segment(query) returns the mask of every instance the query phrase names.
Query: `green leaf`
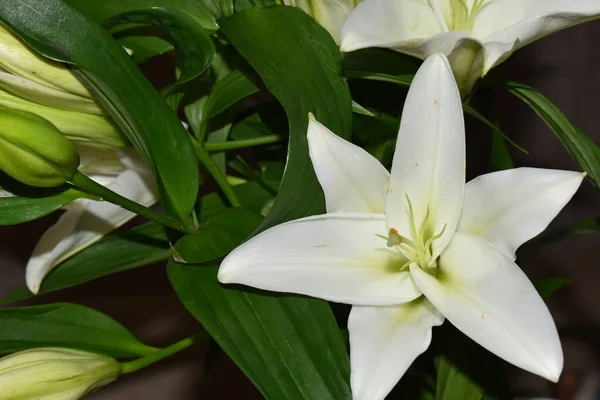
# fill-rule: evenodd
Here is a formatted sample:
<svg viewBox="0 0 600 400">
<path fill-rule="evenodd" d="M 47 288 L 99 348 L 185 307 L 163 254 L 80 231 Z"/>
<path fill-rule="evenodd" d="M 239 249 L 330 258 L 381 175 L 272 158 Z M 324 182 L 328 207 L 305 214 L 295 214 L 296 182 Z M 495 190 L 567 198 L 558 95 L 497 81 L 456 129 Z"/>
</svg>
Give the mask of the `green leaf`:
<svg viewBox="0 0 600 400">
<path fill-rule="evenodd" d="M 228 39 L 259 74 L 267 88 L 282 104 L 288 117 L 290 132 L 287 165 L 277 198 L 261 229 L 290 220 L 325 211 L 322 191 L 316 179 L 308 153 L 306 135 L 308 124 L 308 113 L 312 112 L 320 122 L 342 137 L 349 138 L 352 114 L 352 101 L 347 87 L 340 76 L 340 54 L 337 46 L 327 31 L 301 10 L 293 7 L 275 6 L 268 8 L 252 8 L 219 21 L 222 30 Z"/>
<path fill-rule="evenodd" d="M 75 189 L 68 185 L 64 185 L 56 188 L 34 188 L 15 181 L 11 178 L 5 176 L 1 176 L 2 186 L 0 186 L 0 226 L 14 225 L 34 220 L 47 215 L 78 198 L 87 197 L 87 195 Z"/>
<path fill-rule="evenodd" d="M 197 318 L 222 348 L 252 381 L 267 399 L 343 400 L 351 397 L 348 381 L 349 373 L 349 364 L 342 336 L 336 325 L 327 322 L 334 318 L 327 303 L 313 299 L 288 296 L 274 296 L 259 292 L 255 293 L 221 286 L 216 279 L 218 265 L 191 266 L 169 262 L 168 274 L 172 284 L 188 311 Z M 194 257 L 187 245 L 188 241 L 182 242 L 175 247 L 183 257 Z"/>
<path fill-rule="evenodd" d="M 493 131 L 492 136 L 491 155 L 490 166 L 492 171 L 497 171 L 510 169 L 514 168 L 514 164 L 511 156 L 506 145 L 506 140 L 499 134 Z"/>
<path fill-rule="evenodd" d="M 396 143 L 400 122 L 399 118 L 383 112 L 377 112 L 376 117 L 367 117 L 360 114 L 354 115 L 353 132 L 353 136 L 358 144 L 381 162 L 385 166 L 389 168 L 391 165 Z"/>
<path fill-rule="evenodd" d="M 354 101 L 352 103 L 353 112 L 358 114 L 367 116 L 371 117 L 375 117 L 376 115 L 374 113 L 362 106 L 358 103 Z"/>
<path fill-rule="evenodd" d="M 170 255 L 168 234 L 166 228 L 156 223 L 151 222 L 141 226 L 106 237 L 66 260 L 54 269 L 44 280 L 39 293 L 47 293 L 81 284 L 107 275 L 132 269 L 158 262 L 167 260 Z M 7 303 L 28 298 L 34 296 L 25 285 L 8 296 L 0 300 L 0 303 Z"/>
<path fill-rule="evenodd" d="M 240 70 L 236 70 L 229 73 L 215 84 L 207 100 L 204 111 L 208 119 L 213 118 L 235 104 L 239 101 L 259 91 L 259 86 L 244 73 Z"/>
<path fill-rule="evenodd" d="M 542 93 L 534 88 L 515 82 L 505 82 L 504 84 L 512 94 L 516 96 L 532 108 L 548 126 L 561 142 L 574 159 L 581 169 L 587 173 L 588 177 L 597 188 L 600 189 L 600 147 L 575 125 L 571 123 L 562 110 Z"/>
<path fill-rule="evenodd" d="M 436 359 L 437 383 L 435 400 L 453 400 L 457 399 L 466 400 L 481 400 L 484 391 L 466 375 L 460 370 L 445 356 L 440 356 Z"/>
<path fill-rule="evenodd" d="M 200 24 L 182 12 L 164 8 L 152 7 L 127 12 L 113 16 L 104 22 L 104 27 L 111 28 L 125 24 L 145 24 L 160 28 L 166 32 L 175 45 L 179 61 L 180 72 L 176 83 L 166 87 L 161 91 L 166 98 L 182 91 L 186 84 L 200 76 L 211 64 L 215 56 L 215 47 L 212 40 Z M 176 109 L 183 95 L 178 93 L 174 108 Z"/>
<path fill-rule="evenodd" d="M 234 0 L 201 0 L 204 5 L 209 8 L 211 12 L 216 18 L 220 18 L 229 16 L 234 13 Z"/>
<path fill-rule="evenodd" d="M 239 208 L 230 208 L 212 215 L 208 217 L 207 221 L 201 224 L 198 234 L 185 236 L 179 242 L 181 247 L 186 249 L 187 257 L 180 253 L 185 263 L 199 264 L 214 260 L 223 257 L 246 239 L 252 231 L 261 223 L 263 218 L 257 214 L 246 209 L 237 207 Z"/>
<path fill-rule="evenodd" d="M 176 115 L 138 69 L 120 45 L 108 33 L 60 0 L 47 0 L 42 3 L 35 0 L 5 0 L 0 3 L 0 18 L 26 42 L 41 54 L 50 58 L 75 65 L 74 74 L 88 86 L 96 98 L 154 170 L 157 180 L 163 206 L 171 213 L 188 222 L 195 202 L 199 184 L 199 177 L 194 150 L 187 133 Z"/>
<path fill-rule="evenodd" d="M 563 287 L 570 282 L 570 279 L 564 278 L 545 278 L 541 279 L 533 279 L 532 282 L 538 292 L 542 298 L 547 299 L 550 295 L 558 290 Z"/>
<path fill-rule="evenodd" d="M 503 399 L 512 399 L 505 372 L 506 362 L 485 349 L 466 336 L 451 324 L 447 323 L 436 329 L 431 348 L 436 353 L 436 367 L 437 373 L 436 382 L 436 400 L 472 399 L 480 400 L 484 395 L 490 398 Z"/>
<path fill-rule="evenodd" d="M 259 215 L 267 201 L 271 200 L 273 196 L 257 182 L 251 181 L 242 184 L 234 185 L 232 188 L 235 194 L 239 197 L 243 207 Z M 216 192 L 201 197 L 198 213 L 201 221 L 205 221 L 214 215 L 228 209 L 228 203 Z"/>
<path fill-rule="evenodd" d="M 517 144 L 509 137 L 495 124 L 490 121 L 476 110 L 467 104 L 463 102 L 463 107 L 464 113 L 470 115 L 476 119 L 483 123 L 491 129 L 493 133 L 501 136 L 509 143 L 514 147 L 526 154 L 530 154 L 527 151 Z"/>
<path fill-rule="evenodd" d="M 85 350 L 113 357 L 131 357 L 147 355 L 157 350 L 142 343 L 137 339 L 125 328 L 117 322 L 104 314 L 89 308 L 74 304 L 61 303 L 30 307 L 0 309 L 0 352 L 13 352 L 32 348 L 49 347 L 61 347 Z"/>
<path fill-rule="evenodd" d="M 158 12 L 165 13 L 169 13 L 175 11 L 187 15 L 203 28 L 209 32 L 213 32 L 219 29 L 215 19 L 207 6 L 196 0 L 105 0 L 101 1 L 79 0 L 65 0 L 65 2 L 72 6 L 92 20 L 100 24 L 104 24 L 109 19 L 117 15 L 144 10 L 154 9 Z"/>
<path fill-rule="evenodd" d="M 281 3 L 281 0 L 233 0 L 234 4 L 235 12 L 240 12 L 252 8 L 260 8 L 269 7 Z"/>
<path fill-rule="evenodd" d="M 348 78 L 367 79 L 394 83 L 403 86 L 410 86 L 413 78 L 420 64 L 417 59 L 389 50 L 371 48 L 348 53 L 345 53 L 343 59 L 345 74 Z"/>
</svg>

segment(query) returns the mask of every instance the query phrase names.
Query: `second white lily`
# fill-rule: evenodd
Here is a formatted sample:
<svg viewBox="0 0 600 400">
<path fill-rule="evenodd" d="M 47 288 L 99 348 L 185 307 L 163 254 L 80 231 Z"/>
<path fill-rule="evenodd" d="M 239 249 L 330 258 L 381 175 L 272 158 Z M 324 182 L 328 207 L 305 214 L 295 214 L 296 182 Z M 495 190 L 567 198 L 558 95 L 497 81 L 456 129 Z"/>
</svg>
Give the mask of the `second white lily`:
<svg viewBox="0 0 600 400">
<path fill-rule="evenodd" d="M 350 335 L 353 399 L 382 400 L 395 385 L 415 358 L 430 345 L 432 327 L 441 324 L 446 317 L 458 328 L 485 348 L 515 365 L 553 381 L 557 380 L 562 370 L 563 356 L 557 331 L 549 311 L 530 281 L 514 262 L 516 248 L 543 231 L 578 189 L 584 175 L 577 172 L 523 168 L 487 174 L 465 184 L 465 138 L 461 100 L 446 57 L 438 53 L 427 60 L 416 75 L 406 100 L 391 174 L 374 158 L 360 148 L 338 137 L 312 118 L 308 132 L 310 154 L 317 176 L 325 194 L 327 214 L 304 218 L 271 228 L 238 247 L 222 262 L 218 277 L 222 283 L 238 283 L 268 290 L 297 293 L 353 305 L 348 324 Z"/>
<path fill-rule="evenodd" d="M 388 48 L 424 59 L 434 53 L 441 52 L 449 56 L 462 93 L 466 95 L 471 89 L 477 79 L 505 60 L 515 51 L 534 41 L 559 30 L 600 17 L 600 2 L 596 0 L 365 0 L 349 16 L 343 27 L 341 43 L 342 50 L 347 52 L 369 47 L 379 47 Z"/>
</svg>

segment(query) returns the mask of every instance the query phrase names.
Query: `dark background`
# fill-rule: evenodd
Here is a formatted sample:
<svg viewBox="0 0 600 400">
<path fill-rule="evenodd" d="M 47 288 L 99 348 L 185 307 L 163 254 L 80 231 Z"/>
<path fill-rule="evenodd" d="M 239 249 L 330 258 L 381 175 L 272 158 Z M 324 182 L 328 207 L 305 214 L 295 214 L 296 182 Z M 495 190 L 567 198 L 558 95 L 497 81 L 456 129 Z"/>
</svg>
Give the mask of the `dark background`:
<svg viewBox="0 0 600 400">
<path fill-rule="evenodd" d="M 552 296 L 548 303 L 559 329 L 565 354 L 565 366 L 560 385 L 555 385 L 516 368 L 510 368 L 511 383 L 516 396 L 560 396 L 561 400 L 591 400 L 600 383 L 600 235 L 573 236 L 523 256 L 518 263 L 530 277 L 567 277 L 573 281 Z M 519 51 L 491 73 L 498 78 L 507 78 L 530 85 L 542 91 L 561 107 L 570 119 L 600 144 L 600 45 L 600 21 L 594 21 L 554 34 Z M 106 313 L 122 323 L 146 343 L 158 346 L 170 344 L 198 330 L 200 326 L 182 307 L 168 284 L 163 266 L 152 266 L 100 279 L 84 285 L 40 298 L 38 302 L 68 301 L 85 305 Z M 130 376 L 126 376 L 88 398 L 95 400 L 141 399 L 158 400 L 225 399 L 229 398 L 262 399 L 252 385 L 226 357 L 220 357 L 209 378 L 203 374 L 203 364 L 208 346 L 205 342 Z M 491 105 L 491 116 L 501 122 L 503 130 L 520 145 L 529 151 L 529 156 L 511 149 L 516 165 L 570 170 L 578 168 L 559 142 L 540 119 L 526 106 L 511 95 L 498 91 Z M 0 298 L 24 284 L 24 267 L 29 254 L 40 235 L 57 217 L 51 216 L 42 220 L 16 227 L 0 227 L 0 252 L 2 259 L 0 287 Z M 586 180 L 577 194 L 548 229 L 561 228 L 590 217 L 600 216 L 600 194 Z M 470 139 L 468 151 L 473 154 L 479 140 Z M 490 135 L 483 128 L 480 135 Z M 470 138 L 479 133 L 470 131 Z"/>
</svg>

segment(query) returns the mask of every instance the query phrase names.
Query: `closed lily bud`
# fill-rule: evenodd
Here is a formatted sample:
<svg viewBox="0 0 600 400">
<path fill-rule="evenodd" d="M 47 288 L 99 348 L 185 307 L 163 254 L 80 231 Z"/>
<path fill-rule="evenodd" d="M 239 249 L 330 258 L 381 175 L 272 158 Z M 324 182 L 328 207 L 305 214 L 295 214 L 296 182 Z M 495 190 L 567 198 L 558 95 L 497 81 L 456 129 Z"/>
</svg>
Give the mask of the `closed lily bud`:
<svg viewBox="0 0 600 400">
<path fill-rule="evenodd" d="M 70 180 L 76 172 L 79 165 L 79 153 L 71 141 L 62 135 L 56 127 L 46 120 L 32 113 L 18 110 L 0 109 L 0 169 L 17 180 L 28 185 L 40 187 L 51 187 L 58 186 Z"/>
<path fill-rule="evenodd" d="M 302 9 L 326 29 L 327 29 L 337 43 L 340 44 L 341 32 L 343 24 L 350 13 L 362 0 L 283 0 L 284 5 L 294 6 Z"/>
<path fill-rule="evenodd" d="M 68 69 L 61 64 L 44 58 L 36 54 L 24 43 L 9 30 L 0 23 L 0 64 L 4 70 L 8 71 L 17 76 L 25 78 L 38 84 L 78 96 L 91 98 L 89 91 L 74 77 Z"/>
<path fill-rule="evenodd" d="M 48 120 L 70 139 L 75 141 L 114 147 L 126 147 L 128 142 L 96 102 L 85 86 L 63 64 L 45 58 L 39 55 L 7 28 L 0 23 L 0 106 L 32 112 Z"/>
<path fill-rule="evenodd" d="M 77 400 L 99 388 L 116 380 L 121 371 L 121 365 L 115 359 L 91 353 L 75 350 L 56 348 L 42 348 L 23 351 L 6 356 L 0 359 L 0 400 Z"/>
</svg>

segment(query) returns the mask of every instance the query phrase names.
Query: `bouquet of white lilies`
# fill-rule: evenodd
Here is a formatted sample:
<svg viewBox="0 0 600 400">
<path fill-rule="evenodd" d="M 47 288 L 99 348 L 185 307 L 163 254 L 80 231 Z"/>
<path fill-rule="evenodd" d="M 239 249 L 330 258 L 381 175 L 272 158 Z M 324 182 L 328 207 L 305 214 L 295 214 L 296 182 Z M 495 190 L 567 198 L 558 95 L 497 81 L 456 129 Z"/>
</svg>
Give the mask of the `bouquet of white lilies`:
<svg viewBox="0 0 600 400">
<path fill-rule="evenodd" d="M 523 46 L 556 31 L 600 17 L 600 0 L 156 0 L 87 2 L 82 0 L 1 0 L 0 5 L 0 225 L 27 223 L 64 210 L 56 222 L 39 239 L 24 270 L 25 286 L 0 295 L 0 400 L 75 400 L 200 342 L 211 342 L 240 368 L 264 398 L 271 400 L 504 399 L 512 397 L 501 360 L 557 383 L 564 368 L 560 336 L 544 299 L 567 282 L 555 277 L 532 280 L 518 267 L 518 249 L 533 238 L 548 242 L 565 236 L 544 232 L 583 184 L 600 188 L 600 148 L 539 90 L 519 83 L 494 79 L 491 70 Z M 105 276 L 162 262 L 174 293 L 199 324 L 187 337 L 161 348 L 143 342 L 117 321 L 92 308 L 68 302 L 48 303 L 43 296 Z M 486 110 L 491 88 L 505 89 L 524 102 L 545 122 L 574 160 L 573 170 L 514 167 L 508 148 L 516 145 Z M 466 147 L 465 113 L 475 117 L 494 148 Z M 469 166 L 467 150 L 490 155 L 488 169 Z M 139 68 L 150 59 L 171 60 L 153 71 Z M 152 73 L 173 76 L 169 84 L 158 87 Z M 598 220 L 583 221 L 588 232 L 599 232 Z M 378 92 L 383 85 L 398 97 L 389 99 Z M 141 224 L 124 226 L 137 215 Z"/>
</svg>

